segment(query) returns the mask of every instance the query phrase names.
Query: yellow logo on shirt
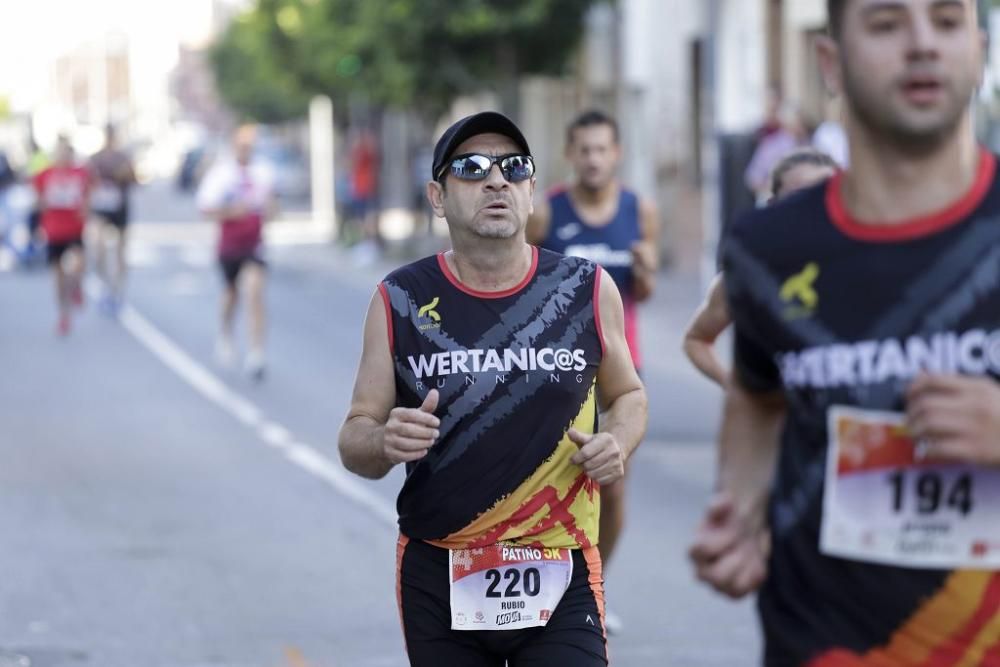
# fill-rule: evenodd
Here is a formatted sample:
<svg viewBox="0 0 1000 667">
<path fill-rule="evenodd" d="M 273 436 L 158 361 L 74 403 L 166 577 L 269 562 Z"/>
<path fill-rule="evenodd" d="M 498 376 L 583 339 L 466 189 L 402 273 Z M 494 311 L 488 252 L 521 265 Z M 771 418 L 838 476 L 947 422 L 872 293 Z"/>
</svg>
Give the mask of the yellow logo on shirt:
<svg viewBox="0 0 1000 667">
<path fill-rule="evenodd" d="M 432 328 L 440 328 L 441 315 L 435 310 L 439 302 L 439 297 L 435 297 L 431 302 L 419 308 L 417 314 L 418 318 L 427 318 L 434 321 L 419 325 L 419 329 L 424 330 Z"/>
<path fill-rule="evenodd" d="M 781 287 L 779 295 L 782 301 L 788 304 L 784 315 L 786 319 L 795 319 L 812 315 L 818 305 L 818 295 L 813 285 L 821 272 L 817 262 L 810 262 L 798 273 L 787 279 Z"/>
</svg>

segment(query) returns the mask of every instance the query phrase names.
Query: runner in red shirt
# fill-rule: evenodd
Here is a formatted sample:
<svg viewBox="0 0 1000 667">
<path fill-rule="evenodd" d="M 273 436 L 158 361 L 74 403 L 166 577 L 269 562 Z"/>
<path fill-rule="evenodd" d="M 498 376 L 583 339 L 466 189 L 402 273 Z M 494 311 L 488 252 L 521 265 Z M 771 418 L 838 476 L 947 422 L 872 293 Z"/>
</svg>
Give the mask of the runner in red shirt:
<svg viewBox="0 0 1000 667">
<path fill-rule="evenodd" d="M 57 144 L 54 163 L 34 177 L 33 184 L 37 194 L 41 216 L 41 225 L 46 235 L 48 246 L 48 261 L 53 270 L 56 285 L 57 303 L 59 314 L 57 329 L 59 335 L 69 334 L 71 322 L 71 307 L 82 305 L 81 281 L 85 267 L 82 236 L 89 203 L 90 176 L 87 169 L 75 164 L 73 150 L 67 138 L 59 137 Z"/>
</svg>

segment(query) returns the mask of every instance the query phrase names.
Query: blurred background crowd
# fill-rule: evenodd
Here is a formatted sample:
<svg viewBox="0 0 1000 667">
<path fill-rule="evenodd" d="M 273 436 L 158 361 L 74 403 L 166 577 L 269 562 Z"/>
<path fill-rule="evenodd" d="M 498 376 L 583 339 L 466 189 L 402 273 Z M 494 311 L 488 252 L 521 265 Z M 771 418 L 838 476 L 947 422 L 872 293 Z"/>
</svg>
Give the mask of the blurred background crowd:
<svg viewBox="0 0 1000 667">
<path fill-rule="evenodd" d="M 120 145 L 131 155 L 139 184 L 168 184 L 177 197 L 191 197 L 208 166 L 226 149 L 228 132 L 240 122 L 260 122 L 257 152 L 275 168 L 277 193 L 291 210 L 301 209 L 330 225 L 332 239 L 356 247 L 359 262 L 393 249 L 416 255 L 445 231 L 432 223 L 423 198 L 433 136 L 456 117 L 478 108 L 499 108 L 521 124 L 535 149 L 542 189 L 567 177 L 561 128 L 582 108 L 600 107 L 619 118 L 625 152 L 622 179 L 658 203 L 664 215 L 663 253 L 669 267 L 691 272 L 709 264 L 721 229 L 757 197 L 771 165 L 792 147 L 812 142 L 844 163 L 847 159 L 836 101 L 824 92 L 811 43 L 825 26 L 823 0 L 527 0 L 505 3 L 398 0 L 179 0 L 167 4 L 120 1 L 14 3 L 0 30 L 0 228 L 5 243 L 2 265 L 26 259 L 32 192 L 22 184 L 47 163 L 59 134 L 65 134 L 83 159 L 100 149 L 106 125 L 115 126 Z M 977 116 L 984 142 L 996 145 L 996 81 L 1000 55 L 995 39 Z M 317 95 L 332 101 L 332 114 L 309 114 Z M 988 30 L 997 23 L 997 11 L 984 1 L 983 24 Z M 24 27 L 46 25 L 44 41 Z"/>
</svg>

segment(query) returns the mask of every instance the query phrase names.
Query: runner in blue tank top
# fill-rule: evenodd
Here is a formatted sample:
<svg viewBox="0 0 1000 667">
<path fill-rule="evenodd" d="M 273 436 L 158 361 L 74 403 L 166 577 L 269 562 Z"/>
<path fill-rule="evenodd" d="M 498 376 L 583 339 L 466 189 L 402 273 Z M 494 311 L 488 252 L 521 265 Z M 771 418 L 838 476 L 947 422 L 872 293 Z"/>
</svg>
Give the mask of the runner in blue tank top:
<svg viewBox="0 0 1000 667">
<path fill-rule="evenodd" d="M 659 217 L 654 205 L 622 186 L 617 175 L 622 156 L 617 122 L 599 110 L 581 113 L 567 128 L 566 155 L 575 172 L 574 183 L 551 190 L 545 203 L 528 219 L 527 240 L 550 250 L 587 259 L 599 264 L 613 279 L 622 294 L 625 316 L 625 332 L 635 368 L 642 368 L 638 339 L 637 303 L 649 298 L 653 290 L 658 263 Z M 608 562 L 624 525 L 624 480 L 601 490 L 600 547 L 602 562 Z M 621 624 L 616 617 L 608 615 L 608 628 L 614 633 Z"/>
</svg>

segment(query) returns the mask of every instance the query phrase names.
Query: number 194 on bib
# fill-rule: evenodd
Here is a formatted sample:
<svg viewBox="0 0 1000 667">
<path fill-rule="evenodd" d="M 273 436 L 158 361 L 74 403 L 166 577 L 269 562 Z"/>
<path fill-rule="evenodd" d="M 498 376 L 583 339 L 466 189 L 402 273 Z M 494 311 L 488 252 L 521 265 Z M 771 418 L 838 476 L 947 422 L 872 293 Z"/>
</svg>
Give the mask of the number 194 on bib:
<svg viewBox="0 0 1000 667">
<path fill-rule="evenodd" d="M 1000 471 L 943 461 L 916 460 L 914 443 L 905 428 L 904 417 L 898 413 L 873 411 L 837 406 L 828 413 L 829 442 L 824 489 L 820 550 L 828 555 L 905 567 L 951 569 L 1000 567 Z"/>
</svg>

